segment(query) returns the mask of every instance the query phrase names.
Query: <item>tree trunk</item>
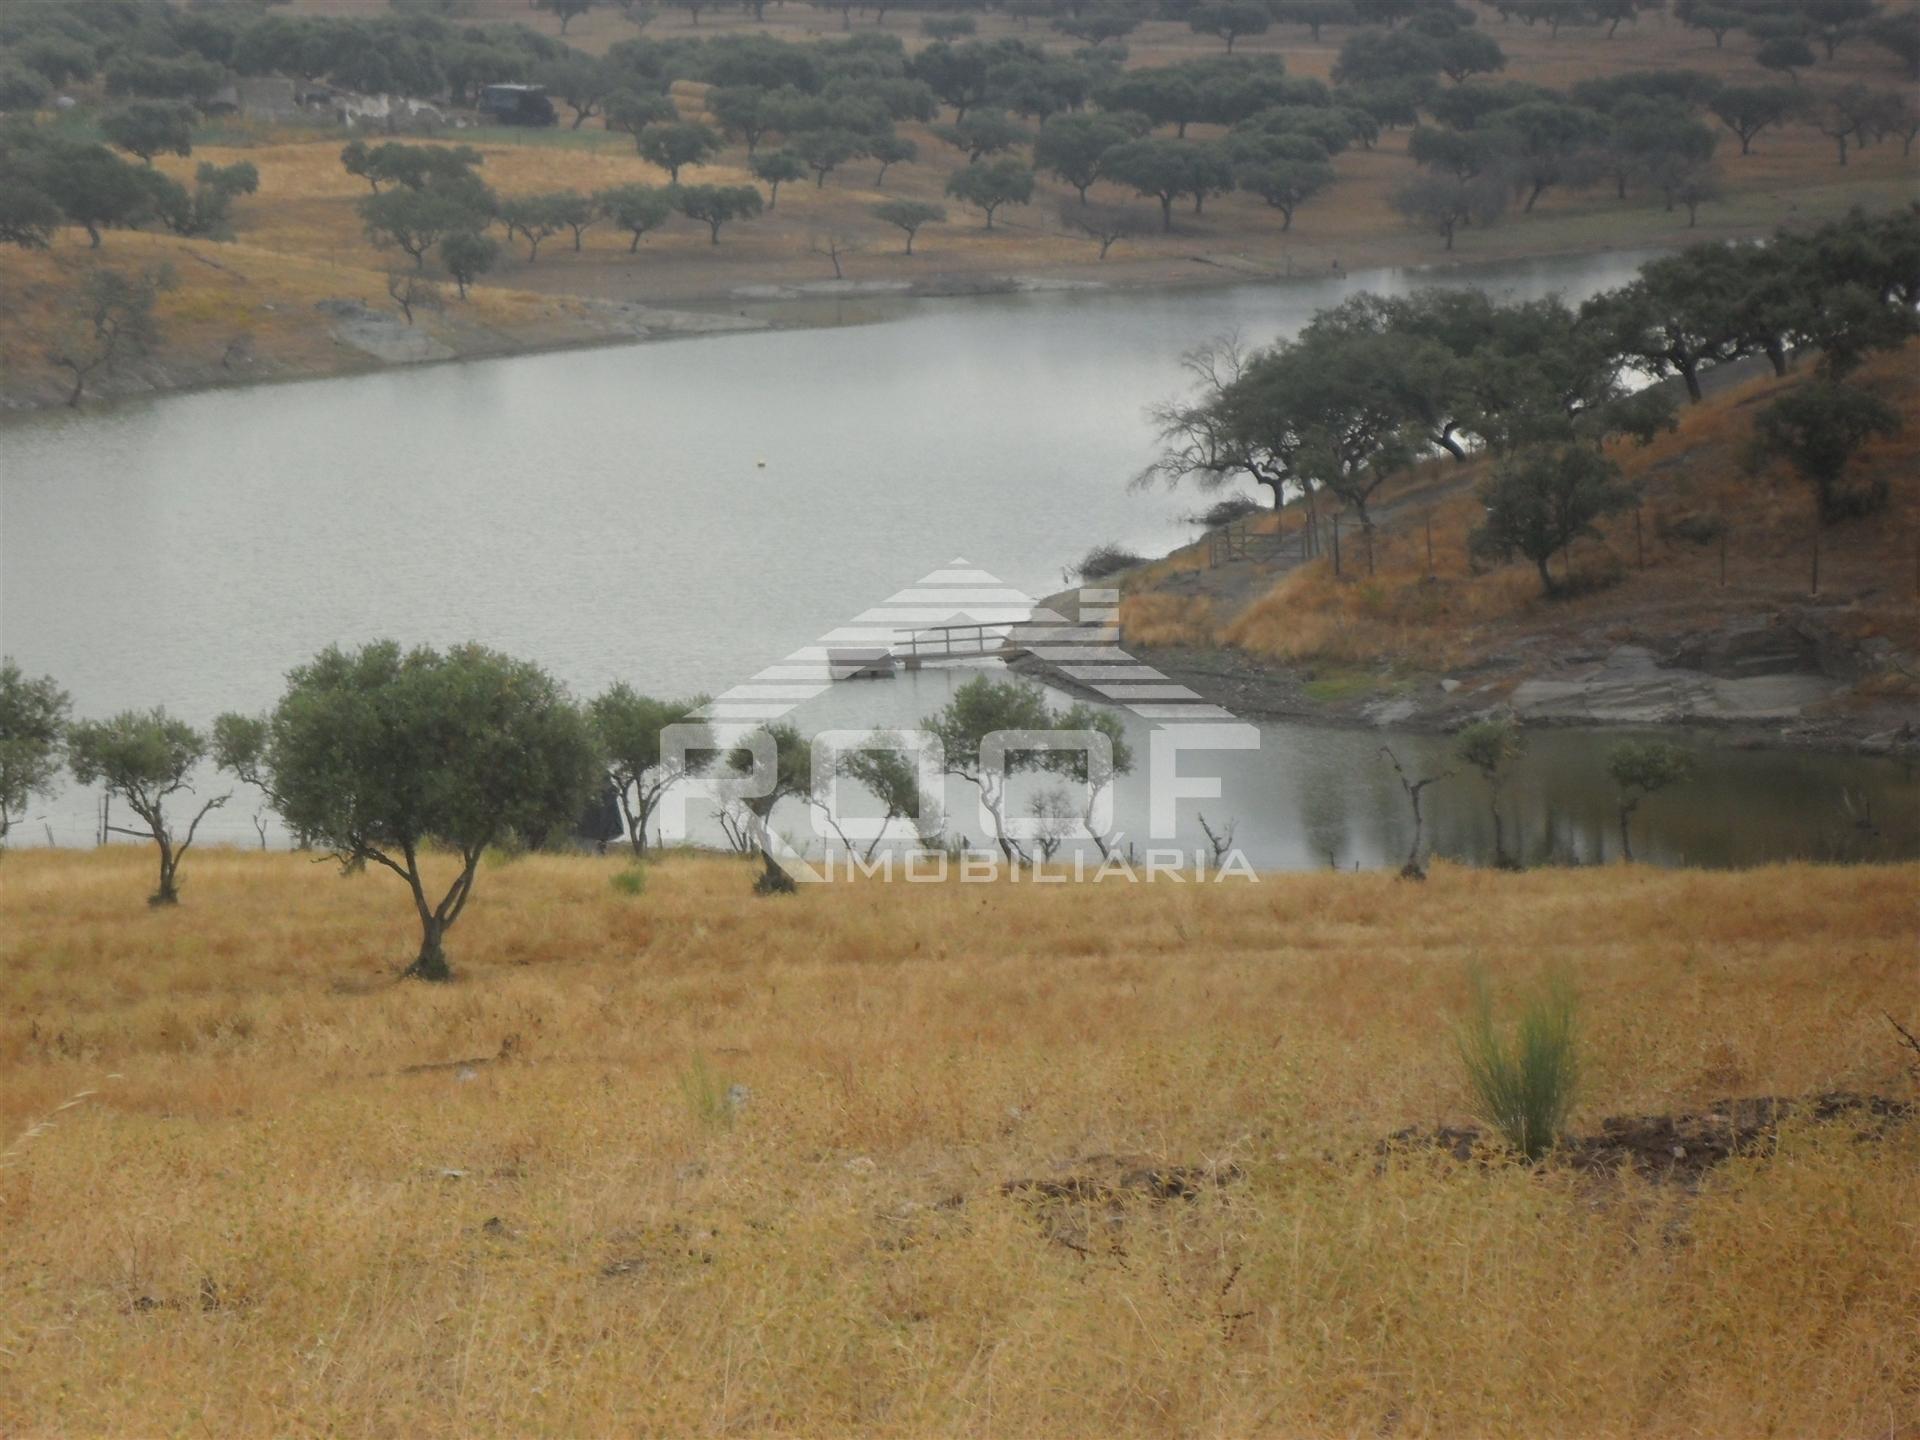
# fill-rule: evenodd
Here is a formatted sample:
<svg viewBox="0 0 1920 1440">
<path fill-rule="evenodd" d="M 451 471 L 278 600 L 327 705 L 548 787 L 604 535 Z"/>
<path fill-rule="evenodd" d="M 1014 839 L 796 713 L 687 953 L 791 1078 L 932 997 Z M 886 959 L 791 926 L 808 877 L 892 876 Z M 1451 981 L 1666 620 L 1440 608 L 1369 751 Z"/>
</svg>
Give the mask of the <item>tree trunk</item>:
<svg viewBox="0 0 1920 1440">
<path fill-rule="evenodd" d="M 432 982 L 450 981 L 451 975 L 443 950 L 444 925 L 437 919 L 430 918 L 423 921 L 423 941 L 418 955 L 402 976 Z"/>
<path fill-rule="evenodd" d="M 1776 377 L 1785 377 L 1788 367 L 1787 353 L 1784 345 L 1778 338 L 1767 341 L 1764 348 Z"/>
<path fill-rule="evenodd" d="M 1543 583 L 1543 592 L 1550 596 L 1556 594 L 1559 588 L 1550 571 L 1549 564 L 1550 557 L 1544 555 L 1536 558 L 1536 565 Z"/>
<path fill-rule="evenodd" d="M 1691 403 L 1702 403 L 1704 396 L 1699 379 L 1697 362 L 1690 360 L 1677 363 L 1677 367 L 1684 381 Z"/>
<path fill-rule="evenodd" d="M 178 885 L 176 875 L 177 858 L 169 841 L 156 833 L 156 840 L 159 850 L 159 879 L 157 891 L 149 898 L 149 905 L 155 907 L 177 905 L 179 901 Z"/>
<path fill-rule="evenodd" d="M 1633 803 L 1621 806 L 1619 813 L 1619 825 L 1624 861 L 1631 862 L 1634 858 L 1631 850 L 1630 835 L 1630 820 L 1634 807 Z"/>
<path fill-rule="evenodd" d="M 1171 219 L 1173 204 L 1171 197 L 1162 197 L 1161 201 L 1163 216 L 1163 232 L 1171 233 L 1172 229 Z"/>
</svg>

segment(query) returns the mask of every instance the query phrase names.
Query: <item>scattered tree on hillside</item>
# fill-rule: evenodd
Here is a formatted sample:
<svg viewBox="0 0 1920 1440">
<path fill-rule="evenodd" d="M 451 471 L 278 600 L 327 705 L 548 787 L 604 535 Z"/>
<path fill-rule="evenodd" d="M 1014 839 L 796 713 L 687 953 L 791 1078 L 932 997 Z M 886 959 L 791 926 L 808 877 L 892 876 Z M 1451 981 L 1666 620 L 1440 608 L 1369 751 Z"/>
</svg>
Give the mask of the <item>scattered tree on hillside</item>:
<svg viewBox="0 0 1920 1440">
<path fill-rule="evenodd" d="M 933 135 L 966 154 L 970 163 L 975 163 L 987 156 L 1009 151 L 1028 142 L 1031 137 L 1026 129 L 1003 110 L 979 109 L 952 124 L 934 127 Z"/>
<path fill-rule="evenodd" d="M 1113 148 L 1101 159 L 1100 175 L 1160 202 L 1163 231 L 1171 232 L 1173 204 L 1183 196 L 1194 195 L 1197 211 L 1205 196 L 1232 188 L 1233 168 L 1224 151 L 1218 145 L 1146 137 Z"/>
<path fill-rule="evenodd" d="M 68 741 L 69 765 L 81 786 L 102 785 L 110 795 L 123 801 L 147 828 L 142 831 L 122 831 L 152 839 L 159 852 L 159 881 L 149 905 L 175 905 L 179 898 L 179 867 L 206 815 L 226 802 L 228 793 L 213 797 L 199 807 L 182 836 L 166 812 L 174 795 L 192 794 L 191 773 L 208 752 L 207 740 L 198 730 L 158 709 L 146 712 L 126 711 L 106 721 L 79 721 L 70 728 Z"/>
<path fill-rule="evenodd" d="M 1752 141 L 1766 129 L 1782 125 L 1799 113 L 1802 101 L 1798 93 L 1789 87 L 1774 85 L 1743 85 L 1725 87 L 1708 105 L 1710 112 L 1740 139 L 1742 155 L 1750 154 Z"/>
<path fill-rule="evenodd" d="M 538 247 L 547 238 L 568 229 L 581 197 L 566 191 L 509 198 L 501 202 L 497 216 L 505 225 L 509 240 L 516 231 L 529 243 L 529 264 L 537 260 Z"/>
<path fill-rule="evenodd" d="M 573 823 L 601 776 L 588 721 L 552 679 L 535 666 L 471 644 L 440 653 L 381 641 L 352 652 L 331 647 L 289 674 L 287 691 L 272 713 L 256 763 L 275 808 L 295 832 L 310 835 L 346 866 L 379 865 L 407 883 L 422 929 L 421 949 L 405 974 L 433 982 L 450 978 L 443 942 L 471 898 L 481 857 L 491 846 Z M 455 875 L 437 900 L 430 889 L 432 872 L 443 869 L 434 847 L 448 849 Z"/>
<path fill-rule="evenodd" d="M 83 227 L 89 235 L 91 248 L 100 248 L 102 227 L 132 225 L 151 213 L 152 192 L 143 181 L 142 170 L 119 159 L 102 145 L 63 143 L 49 146 L 37 159 L 32 173 L 38 190 L 57 207 L 68 223 Z"/>
<path fill-rule="evenodd" d="M 721 228 L 734 220 L 754 217 L 762 214 L 763 204 L 759 191 L 751 186 L 676 186 L 668 192 L 673 205 L 680 213 L 709 227 L 711 244 L 718 245 Z"/>
<path fill-rule="evenodd" d="M 681 169 L 704 161 L 719 149 L 719 137 L 707 126 L 695 123 L 653 123 L 642 128 L 637 137 L 638 152 L 645 159 L 668 172 L 670 183 L 677 185 Z"/>
<path fill-rule="evenodd" d="M 1462 29 L 1436 41 L 1436 47 L 1441 69 L 1456 85 L 1476 75 L 1496 73 L 1506 67 L 1506 56 L 1497 41 L 1479 29 Z"/>
<path fill-rule="evenodd" d="M 118 107 L 102 116 L 99 122 L 101 133 L 115 146 L 139 157 L 144 162 L 150 165 L 155 155 L 164 153 L 185 156 L 191 154 L 194 113 L 189 106 L 174 102 L 155 100 L 139 100 Z"/>
<path fill-rule="evenodd" d="M 0 657 L 0 851 L 34 795 L 49 795 L 63 762 L 62 748 L 70 712 L 70 697 L 50 677 L 28 678 L 10 657 Z"/>
<path fill-rule="evenodd" d="M 985 217 L 985 228 L 991 231 L 996 211 L 1006 204 L 1025 204 L 1031 200 L 1034 187 L 1033 170 L 1014 157 L 1003 156 L 997 159 L 972 164 L 954 174 L 947 182 L 946 193 L 980 209 Z"/>
<path fill-rule="evenodd" d="M 1332 185 L 1337 175 L 1317 142 L 1303 137 L 1274 136 L 1252 145 L 1244 145 L 1234 154 L 1233 171 L 1238 188 L 1257 195 L 1283 215 L 1282 232 L 1291 230 L 1296 208 Z"/>
<path fill-rule="evenodd" d="M 871 212 L 879 219 L 902 230 L 906 236 L 905 254 L 912 255 L 917 232 L 927 224 L 947 221 L 946 207 L 924 202 L 901 200 L 871 206 Z"/>
<path fill-rule="evenodd" d="M 438 285 L 415 272 L 403 270 L 388 272 L 386 279 L 387 293 L 401 311 L 409 327 L 415 322 L 415 309 L 430 310 L 444 310 L 444 299 Z"/>
<path fill-rule="evenodd" d="M 816 177 L 816 188 L 823 188 L 826 176 L 841 165 L 866 153 L 866 139 L 854 130 L 841 127 L 803 131 L 788 137 L 786 144 Z"/>
<path fill-rule="evenodd" d="M 1193 10 L 1188 17 L 1190 28 L 1196 33 L 1213 35 L 1224 41 L 1227 53 L 1232 55 L 1239 38 L 1264 34 L 1271 24 L 1272 16 L 1267 6 L 1259 0 L 1216 0 L 1216 3 L 1206 3 Z"/>
<path fill-rule="evenodd" d="M 648 129 L 657 125 L 678 123 L 678 110 L 666 95 L 650 91 L 624 89 L 613 92 L 602 104 L 607 128 L 631 134 L 635 139 L 637 152 L 644 155 L 642 138 Z"/>
<path fill-rule="evenodd" d="M 146 355 L 161 344 L 161 332 L 154 311 L 159 295 L 175 287 L 175 276 L 171 267 L 164 264 L 129 273 L 101 266 L 89 271 L 66 303 L 64 316 L 46 352 L 50 364 L 70 372 L 74 381 L 66 403 L 76 407 L 90 378 L 97 373 L 108 373 L 127 355 Z"/>
<path fill-rule="evenodd" d="M 884 188 L 887 172 L 895 164 L 910 163 L 918 159 L 918 146 L 912 141 L 891 132 L 873 139 L 865 146 L 868 157 L 880 161 L 880 168 L 876 175 L 874 183 L 876 188 Z"/>
<path fill-rule="evenodd" d="M 1075 188 L 1082 204 L 1088 203 L 1087 191 L 1100 176 L 1101 161 L 1108 152 L 1136 137 L 1135 131 L 1120 119 L 1104 114 L 1065 115 L 1043 127 L 1034 140 L 1034 165 Z"/>
<path fill-rule="evenodd" d="M 1749 466 L 1758 470 L 1775 459 L 1784 459 L 1815 490 L 1821 523 L 1869 512 L 1885 502 L 1888 485 L 1883 477 L 1865 491 L 1851 491 L 1842 483 L 1853 457 L 1873 438 L 1895 435 L 1903 425 L 1899 413 L 1871 391 L 1836 381 L 1821 379 L 1802 384 L 1771 402 L 1756 417 L 1749 452 Z"/>
<path fill-rule="evenodd" d="M 779 188 L 784 182 L 801 180 L 808 172 L 808 167 L 800 157 L 789 150 L 782 149 L 753 157 L 749 167 L 756 177 L 769 185 L 767 208 L 771 210 L 776 207 Z"/>
<path fill-rule="evenodd" d="M 491 206 L 483 210 L 470 195 L 430 189 L 417 190 L 401 187 L 362 198 L 357 204 L 368 237 L 373 243 L 394 245 L 412 258 L 417 268 L 422 266 L 427 253 L 447 235 L 482 230 L 491 217 Z"/>
<path fill-rule="evenodd" d="M 1536 565 L 1545 595 L 1559 595 L 1563 587 L 1550 570 L 1552 556 L 1568 551 L 1575 538 L 1599 534 L 1595 521 L 1632 505 L 1632 493 L 1619 482 L 1618 467 L 1594 446 L 1530 447 L 1501 461 L 1477 491 L 1484 510 L 1483 524 L 1472 532 L 1470 542 L 1474 555 L 1504 562 L 1517 553 Z"/>
<path fill-rule="evenodd" d="M 1803 39 L 1790 35 L 1778 35 L 1763 41 L 1754 54 L 1754 61 L 1765 68 L 1786 74 L 1791 82 L 1798 83 L 1798 70 L 1814 65 L 1816 58 L 1813 50 Z"/>
<path fill-rule="evenodd" d="M 628 253 L 636 253 L 644 235 L 668 221 L 674 209 L 672 198 L 665 189 L 649 185 L 630 184 L 599 191 L 595 198 L 602 211 L 616 228 L 632 235 Z"/>
<path fill-rule="evenodd" d="M 1130 211 L 1121 207 L 1084 204 L 1064 207 L 1061 217 L 1063 226 L 1080 232 L 1099 243 L 1099 260 L 1104 261 L 1115 243 L 1139 233 L 1141 226 Z"/>
<path fill-rule="evenodd" d="M 466 301 L 470 287 L 497 264 L 500 252 L 500 244 L 489 235 L 473 230 L 456 230 L 440 239 L 437 252 L 441 263 L 456 282 L 459 298 Z"/>
<path fill-rule="evenodd" d="M 578 131 L 587 119 L 601 112 L 607 98 L 619 86 L 619 72 L 605 62 L 575 52 L 543 63 L 534 70 L 533 80 L 575 113 L 571 128 Z"/>
<path fill-rule="evenodd" d="M 1506 186 L 1494 177 L 1465 178 L 1452 175 L 1427 175 L 1406 181 L 1393 190 L 1388 202 L 1409 224 L 1442 236 L 1445 250 L 1453 251 L 1458 230 L 1469 224 L 1487 225 L 1499 217 L 1506 204 Z"/>
</svg>

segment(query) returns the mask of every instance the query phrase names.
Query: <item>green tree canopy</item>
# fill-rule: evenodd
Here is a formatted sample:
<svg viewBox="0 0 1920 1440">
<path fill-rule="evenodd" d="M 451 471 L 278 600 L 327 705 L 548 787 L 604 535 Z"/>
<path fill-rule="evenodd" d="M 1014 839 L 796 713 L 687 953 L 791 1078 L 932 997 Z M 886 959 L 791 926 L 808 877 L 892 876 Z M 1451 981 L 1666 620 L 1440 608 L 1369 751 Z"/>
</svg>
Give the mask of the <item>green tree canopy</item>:
<svg viewBox="0 0 1920 1440">
<path fill-rule="evenodd" d="M 207 800 L 197 809 L 182 835 L 168 811 L 174 796 L 193 793 L 192 774 L 209 749 L 205 735 L 159 708 L 149 711 L 125 711 L 106 721 L 76 721 L 68 733 L 69 765 L 81 786 L 101 785 L 130 808 L 147 829 L 127 832 L 153 839 L 159 854 L 159 882 L 148 903 L 156 906 L 176 904 L 179 898 L 179 867 L 206 815 L 230 798 L 226 793 Z"/>
<path fill-rule="evenodd" d="M 70 709 L 70 698 L 50 677 L 28 678 L 10 657 L 0 657 L 0 849 L 34 795 L 49 795 L 64 760 L 62 751 Z"/>
<path fill-rule="evenodd" d="M 431 981 L 449 977 L 442 941 L 472 895 L 481 857 L 489 846 L 571 823 L 599 781 L 600 761 L 587 720 L 555 681 L 536 666 L 472 644 L 440 652 L 379 641 L 352 652 L 333 646 L 289 674 L 287 691 L 272 713 L 262 766 L 275 807 L 291 827 L 330 849 L 344 864 L 378 864 L 408 885 L 423 932 L 420 952 L 406 973 Z M 455 870 L 451 881 L 436 899 L 430 872 L 443 869 L 437 851 L 443 847 Z"/>
</svg>

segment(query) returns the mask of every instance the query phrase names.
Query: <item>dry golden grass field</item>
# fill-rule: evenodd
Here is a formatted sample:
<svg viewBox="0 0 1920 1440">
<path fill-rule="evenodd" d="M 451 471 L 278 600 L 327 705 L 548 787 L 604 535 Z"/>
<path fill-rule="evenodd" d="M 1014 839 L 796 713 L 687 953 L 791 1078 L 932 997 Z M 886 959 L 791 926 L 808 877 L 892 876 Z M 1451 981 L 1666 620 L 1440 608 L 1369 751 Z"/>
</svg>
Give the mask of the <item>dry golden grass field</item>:
<svg viewBox="0 0 1920 1440">
<path fill-rule="evenodd" d="M 1912 1437 L 1920 1412 L 1920 1126 L 1786 1121 L 1772 1146 L 1709 1168 L 1697 1184 L 1375 1148 L 1396 1129 L 1465 1120 L 1468 1101 L 1450 1043 L 1474 961 L 1508 999 L 1559 965 L 1577 988 L 1585 1086 L 1572 1127 L 1737 1097 L 1850 1090 L 1914 1101 L 1916 1083 L 1883 1010 L 1916 1027 L 1915 866 L 1686 873 L 1629 867 L 1507 875 L 1441 866 L 1423 887 L 1374 874 L 1290 876 L 1216 886 L 836 885 L 755 901 L 741 862 L 675 857 L 652 866 L 639 897 L 611 885 L 623 862 L 540 857 L 488 868 L 449 948 L 459 978 L 443 988 L 392 980 L 412 950 L 401 888 L 287 854 L 193 853 L 178 910 L 149 911 L 150 854 L 120 846 L 101 853 L 17 852 L 0 861 L 0 1425 L 6 1435 L 812 1434 Z M 1048 1204 L 1006 1180 L 1116 1180 L 1130 1168 L 1180 1165 L 1208 1172 L 1191 1199 L 1135 1191 Z"/>
<path fill-rule="evenodd" d="M 1920 166 L 1893 138 L 1861 151 L 1842 169 L 1827 138 L 1803 124 L 1762 134 L 1748 157 L 1723 133 L 1724 200 L 1702 208 L 1698 230 L 1647 193 L 1621 203 L 1599 189 L 1546 192 L 1535 213 L 1463 233 L 1450 256 L 1435 236 L 1410 232 L 1387 204 L 1393 187 L 1411 174 L 1404 129 L 1337 158 L 1337 186 L 1301 209 L 1290 232 L 1253 196 L 1224 196 L 1165 236 L 1153 230 L 1155 203 L 1096 185 L 1096 199 L 1136 206 L 1144 228 L 1099 262 L 1095 243 L 1062 222 L 1074 192 L 1044 176 L 1031 206 L 1006 208 L 991 233 L 967 207 L 949 202 L 950 223 L 928 227 L 907 258 L 900 233 L 870 216 L 871 204 L 902 197 L 942 202 L 945 183 L 964 158 L 918 125 L 903 126 L 921 158 L 892 168 L 880 190 L 870 161 L 849 162 L 821 188 L 791 183 L 763 218 L 730 226 L 715 247 L 702 226 L 678 219 L 648 237 L 636 256 L 605 224 L 590 231 L 578 254 L 565 237 L 549 240 L 532 263 L 520 241 L 469 304 L 422 322 L 458 355 L 608 338 L 568 308 L 577 297 L 653 303 L 738 303 L 743 287 L 826 282 L 834 273 L 814 242 L 837 232 L 854 250 L 841 264 L 848 280 L 945 288 L 1015 275 L 1123 286 L 1216 283 L 1388 265 L 1501 260 L 1548 253 L 1679 246 L 1692 240 L 1766 234 L 1780 224 L 1830 220 L 1857 203 L 1880 209 L 1914 197 Z M 8 392 L 50 404 L 65 392 L 42 358 L 62 299 L 84 266 L 171 260 L 182 283 L 160 306 L 168 341 L 154 384 L 190 384 L 366 368 L 379 362 L 332 339 L 312 307 L 315 298 L 356 297 L 387 311 L 383 273 L 406 258 L 367 242 L 353 204 L 366 188 L 339 167 L 340 132 L 239 126 L 213 133 L 191 158 L 157 162 L 184 180 L 200 162 L 253 161 L 262 187 L 234 207 L 235 244 L 113 232 L 95 253 L 81 231 L 62 233 L 47 256 L 0 251 L 0 369 Z M 1749 39 L 1736 34 L 1717 50 L 1709 37 L 1653 17 L 1607 40 L 1599 31 L 1502 25 L 1488 11 L 1484 22 L 1510 55 L 1505 77 L 1550 85 L 1639 69 L 1688 67 L 1747 82 L 1762 80 Z M 666 180 L 596 118 L 580 131 L 483 135 L 484 179 L 503 195 Z M 698 34 L 759 30 L 799 43 L 841 35 L 839 14 L 796 2 L 770 9 L 765 27 L 745 25 L 734 10 L 707 17 Z M 1242 43 L 1247 54 L 1283 54 L 1292 73 L 1325 77 L 1349 30 L 1330 26 L 1317 46 L 1292 25 Z M 1807 84 L 1899 84 L 1898 69 L 1883 51 L 1855 42 L 1810 72 Z M 1155 21 L 1132 37 L 1130 65 L 1161 64 L 1218 53 L 1219 42 Z M 637 33 L 613 8 L 601 8 L 570 25 L 568 42 L 596 52 Z M 469 19 L 522 22 L 557 35 L 558 21 L 515 0 L 473 0 Z M 687 175 L 699 183 L 753 183 L 737 144 Z M 644 33 L 653 39 L 695 34 L 685 12 L 668 8 Z M 301 9 L 336 13 L 386 13 L 370 0 L 302 0 Z M 896 12 L 882 26 L 918 48 L 920 16 Z M 1064 51 L 1075 43 L 1037 24 L 1024 37 Z M 990 17 L 981 36 L 1023 33 L 1014 20 Z M 681 104 L 698 116 L 698 87 L 680 87 Z"/>
</svg>

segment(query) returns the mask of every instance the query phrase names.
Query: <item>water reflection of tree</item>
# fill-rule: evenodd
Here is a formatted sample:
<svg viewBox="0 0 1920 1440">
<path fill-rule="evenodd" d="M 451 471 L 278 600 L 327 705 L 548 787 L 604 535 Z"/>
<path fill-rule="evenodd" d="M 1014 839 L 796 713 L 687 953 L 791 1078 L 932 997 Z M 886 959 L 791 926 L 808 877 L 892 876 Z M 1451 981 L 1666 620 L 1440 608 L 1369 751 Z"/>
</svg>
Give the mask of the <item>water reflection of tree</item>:
<svg viewBox="0 0 1920 1440">
<path fill-rule="evenodd" d="M 1347 862 L 1351 839 L 1351 811 L 1357 797 L 1350 778 L 1341 766 L 1317 762 L 1300 771 L 1299 802 L 1302 830 L 1309 853 L 1315 861 L 1342 869 Z"/>
</svg>

